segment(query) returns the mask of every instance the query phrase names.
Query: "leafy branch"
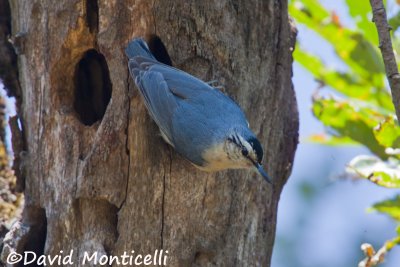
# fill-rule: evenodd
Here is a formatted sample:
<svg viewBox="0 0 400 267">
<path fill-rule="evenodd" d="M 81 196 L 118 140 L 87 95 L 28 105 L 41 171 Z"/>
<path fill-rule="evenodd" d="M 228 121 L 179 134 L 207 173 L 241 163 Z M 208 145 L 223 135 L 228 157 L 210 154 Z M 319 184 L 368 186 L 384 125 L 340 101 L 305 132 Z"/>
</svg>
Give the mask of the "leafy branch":
<svg viewBox="0 0 400 267">
<path fill-rule="evenodd" d="M 315 117 L 323 123 L 327 130 L 324 134 L 313 135 L 310 139 L 326 145 L 347 145 L 353 142 L 360 144 L 369 149 L 372 155 L 359 155 L 348 163 L 346 171 L 349 176 L 365 179 L 379 186 L 390 188 L 400 188 L 400 78 L 390 34 L 390 28 L 382 0 L 370 0 L 375 24 L 378 32 L 370 21 L 371 9 L 369 5 L 362 1 L 346 0 L 349 13 L 358 27 L 353 29 L 343 26 L 338 15 L 334 12 L 330 12 L 316 0 L 291 0 L 289 7 L 289 11 L 296 21 L 306 26 L 331 45 L 340 61 L 346 66 L 345 71 L 329 67 L 321 57 L 306 51 L 303 47 L 296 47 L 294 54 L 295 60 L 311 73 L 321 85 L 312 98 L 313 102 L 312 111 Z M 364 244 L 362 248 L 366 256 L 359 266 L 368 267 L 374 266 L 382 262 L 386 254 L 394 246 L 400 244 L 400 229 L 395 238 L 386 242 L 377 252 L 369 244 Z M 400 196 L 393 199 L 385 200 L 372 206 L 372 210 L 388 215 L 400 224 Z M 395 29 L 400 28 L 400 12 L 388 20 Z M 400 40 L 394 39 L 394 48 L 400 52 Z M 322 87 L 328 87 L 333 94 L 321 94 Z M 392 94 L 388 90 L 385 81 L 387 77 Z M 381 53 L 376 45 L 379 41 Z"/>
</svg>

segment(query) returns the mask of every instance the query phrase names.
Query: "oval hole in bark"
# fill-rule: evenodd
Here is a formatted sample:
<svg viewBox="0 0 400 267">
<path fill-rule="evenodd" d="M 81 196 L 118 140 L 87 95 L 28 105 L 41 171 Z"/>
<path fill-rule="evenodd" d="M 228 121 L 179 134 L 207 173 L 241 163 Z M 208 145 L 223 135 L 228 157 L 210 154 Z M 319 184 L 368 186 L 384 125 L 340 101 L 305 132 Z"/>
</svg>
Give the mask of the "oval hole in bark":
<svg viewBox="0 0 400 267">
<path fill-rule="evenodd" d="M 86 22 L 90 32 L 92 32 L 91 33 L 99 31 L 98 30 L 99 14 L 98 1 L 96 0 L 87 0 L 86 3 Z"/>
<path fill-rule="evenodd" d="M 109 75 L 109 70 L 104 56 L 93 49 L 86 52 L 78 63 L 75 70 L 74 77 L 75 92 L 74 107 L 78 115 L 81 122 L 86 125 L 91 125 L 98 121 L 100 121 L 103 117 L 111 97 L 112 90 L 112 86 Z"/>
<path fill-rule="evenodd" d="M 23 220 L 22 218 L 23 223 L 29 226 L 29 231 L 27 234 L 25 243 L 23 246 L 22 251 L 31 251 L 35 253 L 38 257 L 44 254 L 44 251 L 47 233 L 47 221 L 45 209 L 36 206 L 32 206 L 28 205 L 24 210 Z M 30 264 L 24 265 L 20 262 L 17 266 L 38 266 L 34 262 Z"/>
<path fill-rule="evenodd" d="M 158 61 L 170 66 L 172 66 L 172 62 L 165 46 L 162 41 L 160 37 L 154 34 L 151 34 L 145 37 L 150 50 L 155 57 Z"/>
</svg>

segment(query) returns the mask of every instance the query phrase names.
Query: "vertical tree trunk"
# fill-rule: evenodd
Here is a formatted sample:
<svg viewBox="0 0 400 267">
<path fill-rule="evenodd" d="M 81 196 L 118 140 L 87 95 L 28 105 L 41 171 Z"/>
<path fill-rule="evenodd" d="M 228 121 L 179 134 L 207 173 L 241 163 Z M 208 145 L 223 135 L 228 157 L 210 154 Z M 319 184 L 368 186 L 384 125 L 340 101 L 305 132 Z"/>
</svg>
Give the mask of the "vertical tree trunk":
<svg viewBox="0 0 400 267">
<path fill-rule="evenodd" d="M 14 248 L 18 251 L 30 250 L 53 255 L 73 250 L 74 267 L 80 265 L 84 252 L 96 252 L 100 255 L 117 255 L 134 250 L 134 255 L 153 253 L 157 249 L 168 250 L 167 266 L 269 266 L 275 232 L 278 199 L 282 188 L 290 172 L 298 137 L 298 115 L 291 79 L 292 52 L 295 37 L 288 18 L 286 1 L 264 0 L 240 1 L 233 0 L 211 1 L 166 0 L 162 1 L 136 0 L 125 1 L 65 0 L 56 1 L 22 0 L 11 0 L 13 36 L 17 36 L 19 82 L 22 94 L 18 114 L 23 126 L 23 148 L 19 179 L 24 180 L 25 204 L 23 219 L 7 236 L 2 257 L 3 261 Z M 169 53 L 174 65 L 204 80 L 218 80 L 246 112 L 251 127 L 259 137 L 265 148 L 264 165 L 274 180 L 274 187 L 269 186 L 256 174 L 245 171 L 229 171 L 212 174 L 199 171 L 173 151 L 160 137 L 157 127 L 150 118 L 129 76 L 124 49 L 128 41 L 134 37 L 146 35 L 154 51 L 160 53 L 162 46 L 150 33 L 159 36 Z"/>
</svg>

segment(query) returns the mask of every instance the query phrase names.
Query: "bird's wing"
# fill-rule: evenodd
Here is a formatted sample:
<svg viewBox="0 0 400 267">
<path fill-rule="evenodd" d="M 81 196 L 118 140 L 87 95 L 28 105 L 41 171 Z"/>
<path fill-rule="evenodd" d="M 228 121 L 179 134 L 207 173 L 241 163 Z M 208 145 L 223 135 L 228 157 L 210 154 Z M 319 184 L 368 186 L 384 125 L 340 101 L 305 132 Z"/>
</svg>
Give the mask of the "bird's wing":
<svg viewBox="0 0 400 267">
<path fill-rule="evenodd" d="M 135 77 L 135 81 L 139 89 L 145 100 L 146 105 L 152 117 L 160 128 L 162 132 L 175 145 L 182 141 L 182 148 L 190 144 L 196 144 L 195 136 L 202 136 L 202 138 L 206 138 L 208 142 L 215 141 L 210 139 L 222 136 L 226 132 L 226 128 L 236 124 L 247 124 L 245 117 L 239 106 L 230 98 L 201 80 L 182 71 L 150 59 L 138 56 L 129 60 L 129 67 L 131 74 Z M 198 143 L 199 147 L 205 144 L 199 144 L 205 140 L 200 138 Z"/>
<path fill-rule="evenodd" d="M 159 127 L 162 133 L 169 143 L 173 146 L 173 140 L 171 132 L 172 122 L 171 124 L 173 113 L 177 106 L 177 102 L 176 98 L 169 89 L 168 85 L 163 76 L 160 72 L 149 69 L 152 64 L 158 64 L 154 61 L 139 62 L 133 59 L 129 60 L 129 67 L 131 74 L 135 77 L 135 81 L 144 99 L 145 104 L 151 116 Z"/>
<path fill-rule="evenodd" d="M 215 119 L 219 121 L 224 120 L 228 124 L 242 124 L 247 125 L 248 123 L 243 112 L 237 103 L 230 97 L 224 94 L 219 90 L 210 86 L 210 85 L 191 75 L 178 69 L 162 64 L 156 64 L 149 67 L 153 71 L 161 72 L 171 92 L 178 97 L 185 100 L 197 108 L 200 113 L 207 117 L 207 120 L 211 120 Z"/>
<path fill-rule="evenodd" d="M 153 71 L 161 72 L 171 92 L 178 97 L 187 101 L 200 108 L 199 112 L 203 113 L 210 119 L 217 117 L 220 119 L 228 120 L 232 123 L 245 123 L 246 126 L 248 123 L 243 112 L 237 103 L 230 97 L 226 95 L 219 90 L 210 86 L 210 85 L 195 77 L 187 73 L 175 68 L 161 64 L 156 64 L 149 68 Z"/>
<path fill-rule="evenodd" d="M 162 64 L 154 64 L 149 68 L 153 71 L 161 72 L 163 76 L 168 85 L 168 87 L 174 95 L 183 99 L 191 99 L 196 97 L 200 94 L 205 94 L 203 93 L 214 91 L 215 89 L 206 83 L 199 79 L 187 73 L 173 67 Z"/>
<path fill-rule="evenodd" d="M 129 66 L 131 73 L 135 78 L 135 82 L 138 83 L 143 74 L 140 74 L 140 72 L 150 71 L 157 72 L 161 73 L 168 86 L 169 89 L 173 94 L 182 99 L 192 99 L 202 94 L 208 94 L 208 93 L 225 96 L 218 90 L 212 87 L 208 84 L 197 78 L 183 71 L 148 58 L 140 56 L 137 56 L 129 60 Z M 231 99 L 228 101 L 232 101 Z"/>
</svg>

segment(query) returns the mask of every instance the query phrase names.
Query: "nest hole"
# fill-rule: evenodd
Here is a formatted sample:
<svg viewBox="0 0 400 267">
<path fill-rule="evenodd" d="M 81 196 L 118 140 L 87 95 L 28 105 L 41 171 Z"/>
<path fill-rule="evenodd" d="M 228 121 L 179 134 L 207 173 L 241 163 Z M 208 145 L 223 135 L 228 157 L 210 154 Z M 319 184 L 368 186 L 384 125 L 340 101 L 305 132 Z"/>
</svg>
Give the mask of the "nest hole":
<svg viewBox="0 0 400 267">
<path fill-rule="evenodd" d="M 112 91 L 112 86 L 109 75 L 109 70 L 104 56 L 93 49 L 86 52 L 78 63 L 75 70 L 74 77 L 75 93 L 74 106 L 79 118 L 82 123 L 89 126 L 99 121 L 101 121 L 104 115 L 111 97 Z"/>
<path fill-rule="evenodd" d="M 99 31 L 98 30 L 99 18 L 99 14 L 98 1 L 96 0 L 87 0 L 86 3 L 86 23 L 91 33 Z"/>
<path fill-rule="evenodd" d="M 45 209 L 35 206 L 26 206 L 23 217 L 23 224 L 28 225 L 29 227 L 29 231 L 27 235 L 26 242 L 23 246 L 21 253 L 27 251 L 31 251 L 35 253 L 38 257 L 44 254 L 45 244 L 47 233 L 47 221 Z M 16 266 L 38 266 L 35 260 L 33 263 L 24 265 L 22 261 Z"/>
<path fill-rule="evenodd" d="M 158 61 L 170 66 L 172 66 L 172 62 L 167 50 L 160 37 L 154 34 L 152 34 L 147 36 L 146 41 L 148 45 L 150 50 L 154 56 Z"/>
</svg>

